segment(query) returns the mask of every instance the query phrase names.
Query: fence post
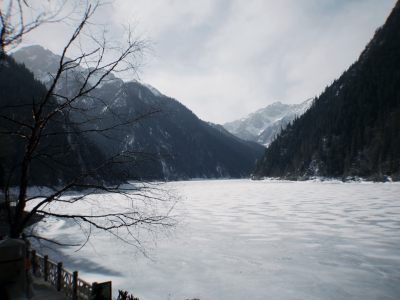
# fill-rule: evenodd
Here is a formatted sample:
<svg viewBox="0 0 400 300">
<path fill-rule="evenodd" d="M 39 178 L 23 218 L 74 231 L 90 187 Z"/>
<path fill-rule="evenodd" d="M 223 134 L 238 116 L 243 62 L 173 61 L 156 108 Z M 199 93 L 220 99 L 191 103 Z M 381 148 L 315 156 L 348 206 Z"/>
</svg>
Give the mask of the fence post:
<svg viewBox="0 0 400 300">
<path fill-rule="evenodd" d="M 62 289 L 62 262 L 59 262 L 57 266 L 57 291 L 61 291 Z"/>
<path fill-rule="evenodd" d="M 48 255 L 45 255 L 44 258 L 44 272 L 43 270 L 44 274 L 44 281 L 48 281 Z"/>
<path fill-rule="evenodd" d="M 74 271 L 73 274 L 73 287 L 72 300 L 78 300 L 78 271 Z"/>
<path fill-rule="evenodd" d="M 31 255 L 31 261 L 33 273 L 36 277 L 37 269 L 37 261 L 36 250 L 34 250 L 36 249 L 32 250 Z"/>
<path fill-rule="evenodd" d="M 97 282 L 93 282 L 92 285 L 91 297 L 93 297 L 95 294 L 97 290 L 97 287 L 98 283 Z"/>
</svg>

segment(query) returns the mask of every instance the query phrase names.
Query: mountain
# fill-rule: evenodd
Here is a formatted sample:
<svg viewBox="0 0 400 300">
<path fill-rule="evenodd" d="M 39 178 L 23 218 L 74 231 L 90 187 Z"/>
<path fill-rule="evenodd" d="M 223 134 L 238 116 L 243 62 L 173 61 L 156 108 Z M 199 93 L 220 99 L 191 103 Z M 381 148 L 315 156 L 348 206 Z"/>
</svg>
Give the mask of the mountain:
<svg viewBox="0 0 400 300">
<path fill-rule="evenodd" d="M 368 44 L 355 63 L 317 97 L 313 100 L 312 107 L 280 133 L 267 149 L 253 172 L 252 178 L 277 177 L 295 180 L 301 180 L 321 176 L 341 178 L 345 180 L 360 177 L 376 181 L 387 180 L 387 176 L 394 180 L 400 180 L 400 16 L 400 2 L 399 0 L 382 28 L 377 29 L 373 38 Z"/>
<path fill-rule="evenodd" d="M 282 129 L 286 128 L 286 125 L 294 120 L 296 116 L 302 115 L 310 106 L 312 102 L 312 99 L 308 99 L 300 104 L 294 104 L 290 105 L 279 102 L 276 102 L 264 108 L 260 109 L 255 112 L 250 114 L 243 118 L 235 121 L 223 124 L 224 128 L 234 135 L 242 139 L 256 142 L 262 145 L 267 146 Z"/>
<path fill-rule="evenodd" d="M 4 55 L 1 62 L 0 75 L 0 188 L 3 188 L 9 179 L 11 186 L 17 185 L 21 173 L 20 164 L 25 153 L 24 149 L 27 142 L 25 135 L 29 132 L 25 127 L 33 126 L 32 109 L 37 100 L 43 98 L 46 93 L 46 87 L 39 81 L 35 79 L 33 74 L 22 65 L 15 62 L 11 57 Z M 45 186 L 56 186 L 63 182 L 67 182 L 83 173 L 87 170 L 95 168 L 106 160 L 101 150 L 88 139 L 80 135 L 67 135 L 67 126 L 60 123 L 68 124 L 72 123 L 68 116 L 59 113 L 54 116 L 52 122 L 48 123 L 35 153 L 35 158 L 31 166 L 34 175 L 30 176 L 31 185 Z M 80 181 L 83 184 L 87 184 L 102 181 L 114 182 L 112 177 L 96 174 Z M 56 99 L 51 98 L 43 113 L 55 105 Z M 56 135 L 47 135 L 55 132 L 61 133 Z"/>
<path fill-rule="evenodd" d="M 122 151 L 140 151 L 154 154 L 159 157 L 155 163 L 153 178 L 168 179 L 213 178 L 240 178 L 249 176 L 256 162 L 264 152 L 265 148 L 253 142 L 244 141 L 223 132 L 198 118 L 195 114 L 175 99 L 163 95 L 154 87 L 134 81 L 125 82 L 115 77 L 111 74 L 104 83 L 91 92 L 89 96 L 82 99 L 76 105 L 86 110 L 89 117 L 97 120 L 96 128 L 109 128 L 118 123 L 138 118 L 147 113 L 158 112 L 131 124 L 108 131 L 107 137 L 97 134 L 86 135 L 102 152 L 106 156 Z M 30 46 L 19 50 L 11 56 L 23 64 L 35 74 L 36 79 L 48 85 L 51 77 L 47 74 L 54 73 L 60 57 L 54 54 L 40 46 Z M 75 73 L 70 72 L 65 75 L 56 89 L 57 94 L 69 96 L 79 85 L 81 77 L 78 73 L 87 74 L 88 70 L 79 67 Z M 82 116 L 71 114 L 70 118 L 76 123 L 80 123 Z M 89 129 L 88 125 L 81 125 L 83 129 Z M 110 144 L 110 136 L 114 142 Z"/>
</svg>

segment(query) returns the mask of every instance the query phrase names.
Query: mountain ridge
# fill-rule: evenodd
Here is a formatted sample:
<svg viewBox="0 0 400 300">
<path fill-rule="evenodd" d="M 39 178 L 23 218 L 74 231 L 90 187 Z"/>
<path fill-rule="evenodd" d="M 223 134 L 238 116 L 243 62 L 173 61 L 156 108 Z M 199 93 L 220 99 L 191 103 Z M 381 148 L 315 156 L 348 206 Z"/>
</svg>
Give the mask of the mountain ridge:
<svg viewBox="0 0 400 300">
<path fill-rule="evenodd" d="M 275 177 L 292 180 L 307 180 L 317 176 L 351 180 L 357 177 L 375 181 L 400 180 L 400 24 L 399 0 L 383 26 L 377 29 L 373 37 L 362 52 L 357 61 L 319 95 L 314 100 L 310 109 L 281 132 L 266 150 L 264 155 L 253 171 L 252 178 Z"/>
<path fill-rule="evenodd" d="M 217 129 L 201 120 L 191 111 L 178 101 L 162 94 L 155 88 L 147 84 L 143 84 L 135 80 L 124 82 L 120 79 L 110 76 L 109 80 L 92 91 L 88 97 L 82 99 L 76 105 L 84 107 L 93 118 L 101 116 L 101 121 L 96 125 L 103 129 L 115 125 L 115 115 L 122 121 L 140 117 L 140 113 L 146 113 L 155 110 L 160 112 L 121 130 L 113 130 L 108 133 L 119 142 L 110 145 L 105 138 L 93 134 L 89 136 L 103 152 L 106 156 L 124 149 L 145 149 L 160 156 L 156 163 L 158 172 L 155 178 L 173 180 L 196 178 L 244 178 L 249 176 L 256 162 L 261 156 L 265 148 L 255 143 L 240 140 L 222 133 Z M 46 82 L 47 66 L 54 67 L 57 56 L 48 52 L 42 46 L 30 46 L 33 48 L 23 48 L 13 53 L 13 57 L 23 63 L 37 73 L 36 78 Z M 57 93 L 68 96 L 77 87 L 72 84 L 75 78 L 79 78 L 79 72 L 88 72 L 84 69 L 79 69 L 76 74 L 68 73 L 57 88 Z M 40 60 L 46 59 L 40 56 L 41 50 L 51 62 L 43 65 L 35 63 L 35 59 Z M 75 121 L 79 121 L 79 116 L 71 116 Z M 94 99 L 102 99 L 102 102 L 94 102 Z"/>
<path fill-rule="evenodd" d="M 242 139 L 253 141 L 265 146 L 268 146 L 272 140 L 281 130 L 285 128 L 288 123 L 293 121 L 297 115 L 297 117 L 301 115 L 310 107 L 312 99 L 311 98 L 299 104 L 283 104 L 280 102 L 276 102 L 265 107 L 257 110 L 240 119 L 235 120 L 224 124 L 222 126 L 231 133 Z"/>
</svg>

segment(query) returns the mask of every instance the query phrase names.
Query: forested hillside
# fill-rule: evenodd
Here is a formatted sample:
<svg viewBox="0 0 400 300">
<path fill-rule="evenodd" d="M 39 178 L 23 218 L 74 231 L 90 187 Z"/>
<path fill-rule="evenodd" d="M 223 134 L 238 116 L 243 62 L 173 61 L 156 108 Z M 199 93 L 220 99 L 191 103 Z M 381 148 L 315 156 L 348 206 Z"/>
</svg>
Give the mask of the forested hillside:
<svg viewBox="0 0 400 300">
<path fill-rule="evenodd" d="M 84 181 L 99 180 L 112 185 L 115 176 L 124 176 L 129 173 L 129 177 L 150 180 L 174 180 L 196 178 L 240 178 L 249 176 L 256 162 L 261 156 L 265 148 L 255 143 L 241 140 L 227 132 L 223 132 L 201 120 L 192 112 L 176 100 L 160 94 L 154 87 L 144 85 L 136 81 L 124 82 L 110 74 L 107 80 L 87 96 L 79 98 L 74 105 L 61 111 L 48 123 L 30 171 L 31 185 L 56 186 L 77 177 L 82 172 L 94 169 L 116 153 L 134 153 L 138 160 L 109 165 L 95 175 L 87 177 Z M 33 124 L 34 109 L 46 93 L 46 79 L 51 81 L 51 73 L 60 57 L 38 46 L 32 46 L 21 49 L 14 56 L 21 60 L 18 64 L 12 57 L 5 56 L 0 73 L 0 165 L 1 183 L 3 187 L 12 171 L 10 186 L 16 185 L 20 172 L 19 168 L 27 141 L 28 127 Z M 80 83 L 71 71 L 62 78 L 56 88 L 58 95 L 67 97 L 79 88 Z M 59 105 L 58 100 L 52 98 L 45 109 L 51 110 Z M 26 66 L 36 70 L 34 75 Z M 28 65 L 22 64 L 25 58 Z M 78 69 L 83 73 L 88 70 Z"/>
<path fill-rule="evenodd" d="M 306 179 L 315 176 L 322 176 L 342 178 L 352 178 L 357 176 L 372 180 L 386 180 L 388 175 L 394 180 L 400 180 L 400 21 L 400 7 L 399 0 L 383 27 L 377 29 L 373 38 L 355 63 L 317 97 L 314 99 L 312 107 L 303 115 L 292 122 L 271 144 L 266 150 L 264 155 L 257 165 L 253 173 L 252 178 L 273 177 L 279 177 L 293 180 Z"/>
<path fill-rule="evenodd" d="M 11 57 L 5 55 L 1 64 L 0 75 L 0 185 L 2 189 L 7 182 L 12 186 L 19 184 L 20 171 L 20 164 L 24 155 L 29 133 L 28 126 L 33 126 L 34 111 L 36 106 L 46 93 L 46 87 L 40 82 L 34 79 L 34 75 L 21 64 L 16 63 Z M 86 137 L 79 134 L 70 135 L 66 133 L 74 131 L 68 116 L 59 113 L 47 125 L 33 160 L 30 179 L 32 185 L 44 185 L 51 186 L 58 185 L 61 181 L 68 182 L 81 174 L 83 170 L 88 170 L 94 168 L 104 162 L 105 158 L 97 146 Z M 114 179 L 97 174 L 82 180 L 84 183 L 107 180 L 111 183 Z M 48 113 L 55 105 L 56 100 L 51 98 L 43 113 Z"/>
</svg>

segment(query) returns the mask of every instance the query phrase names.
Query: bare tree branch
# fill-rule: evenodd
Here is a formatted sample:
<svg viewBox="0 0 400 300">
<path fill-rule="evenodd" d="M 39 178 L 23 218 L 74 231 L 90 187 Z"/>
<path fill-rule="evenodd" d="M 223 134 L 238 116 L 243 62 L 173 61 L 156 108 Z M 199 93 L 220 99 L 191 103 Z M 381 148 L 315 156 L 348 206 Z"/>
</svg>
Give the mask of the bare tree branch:
<svg viewBox="0 0 400 300">
<path fill-rule="evenodd" d="M 84 5 L 74 7 L 70 12 L 65 13 L 66 0 L 58 0 L 55 11 L 38 12 L 32 1 L 8 0 L 8 6 L 0 7 L 0 19 L 2 26 L 0 33 L 0 54 L 4 54 L 19 45 L 26 34 L 45 23 L 64 21 L 76 20 L 76 13 L 80 13 L 80 21 L 74 24 L 75 28 L 60 57 L 57 72 L 49 74 L 50 80 L 46 82 L 47 91 L 42 95 L 30 97 L 28 102 L 11 101 L 0 108 L 0 120 L 8 125 L 0 129 L 0 136 L 6 135 L 22 137 L 25 144 L 17 143 L 19 156 L 8 175 L 8 180 L 4 190 L 7 200 L 12 187 L 19 192 L 18 200 L 14 211 L 8 204 L 9 221 L 11 226 L 10 237 L 18 238 L 36 214 L 54 218 L 71 219 L 77 223 L 86 238 L 81 246 L 86 245 L 95 230 L 102 230 L 145 253 L 145 244 L 135 234 L 135 230 L 144 230 L 152 235 L 162 232 L 168 232 L 178 224 L 179 217 L 173 213 L 179 203 L 179 197 L 159 184 L 147 180 L 145 172 L 152 171 L 151 161 L 159 158 L 159 154 L 145 149 L 128 147 L 127 142 L 119 133 L 132 126 L 143 126 L 147 118 L 161 117 L 166 114 L 162 108 L 155 106 L 137 112 L 133 115 L 127 116 L 115 113 L 106 100 L 97 96 L 96 91 L 112 76 L 126 72 L 137 75 L 145 56 L 152 53 L 152 40 L 138 31 L 136 26 L 126 25 L 124 34 L 110 35 L 106 27 L 99 31 L 97 25 L 89 21 L 103 3 L 99 1 L 78 1 Z M 62 175 L 63 181 L 49 193 L 28 197 L 28 188 L 31 184 L 36 168 L 41 168 L 52 174 Z M 111 154 L 97 153 L 95 157 L 82 161 L 80 149 L 91 146 L 91 141 L 96 138 L 102 138 L 110 143 L 123 146 Z M 60 245 L 66 244 L 31 232 L 30 237 Z M 32 20 L 25 21 L 25 11 L 37 12 Z M 20 111 L 23 117 L 10 116 L 11 111 Z M 72 47 L 80 49 L 78 54 L 72 55 Z M 77 208 L 84 207 L 83 211 L 76 212 Z M 29 211 L 23 215 L 28 203 Z M 85 102 L 90 100 L 91 106 Z M 124 42 L 119 39 L 122 35 Z"/>
</svg>

